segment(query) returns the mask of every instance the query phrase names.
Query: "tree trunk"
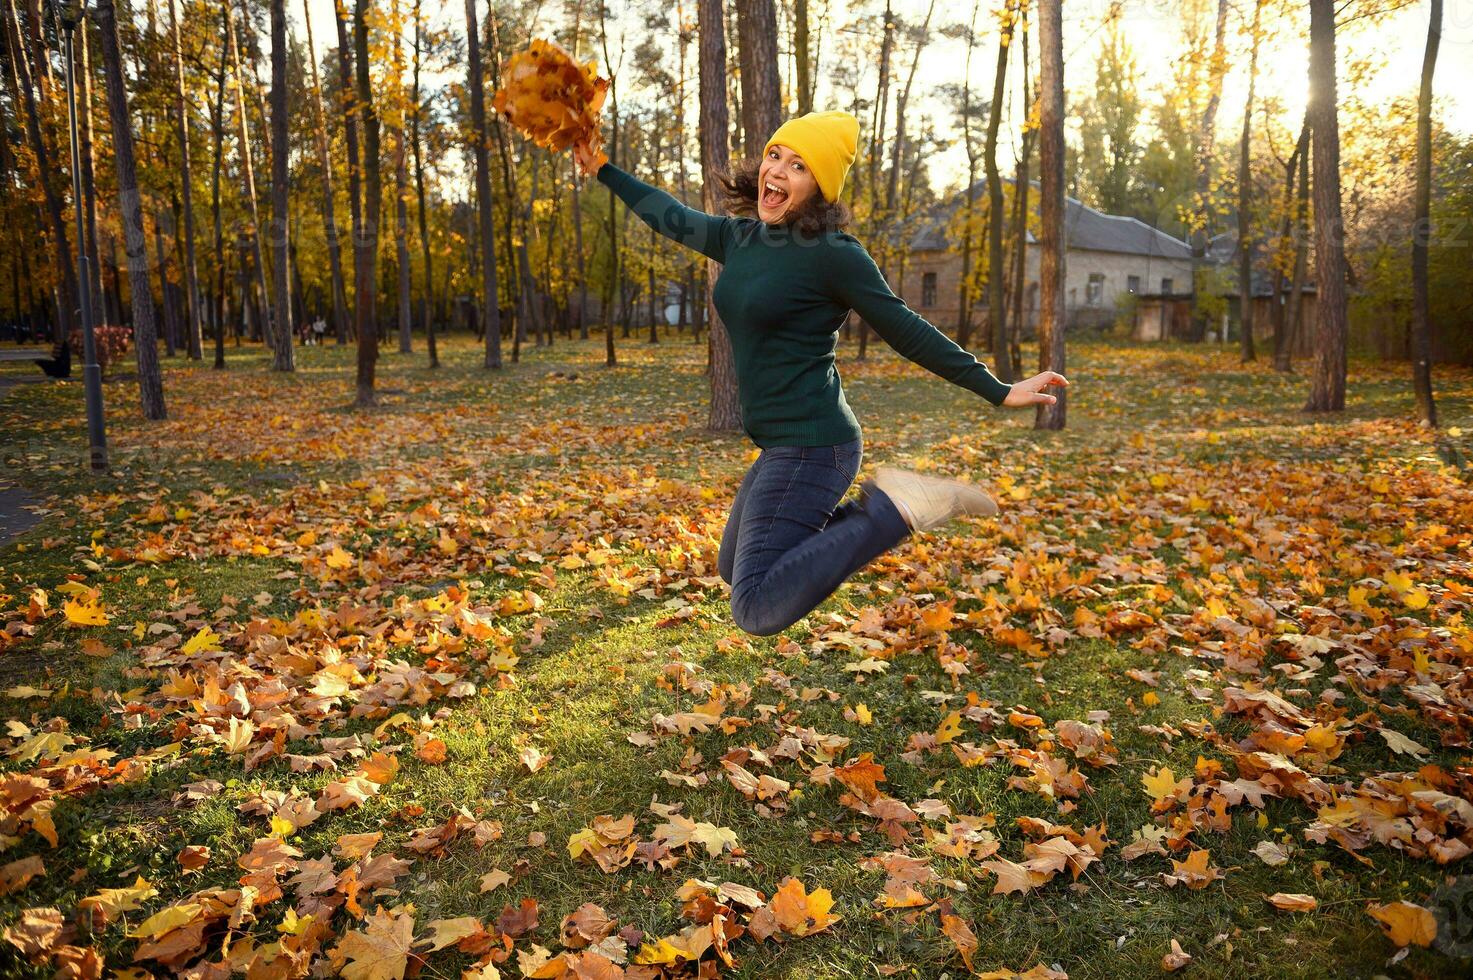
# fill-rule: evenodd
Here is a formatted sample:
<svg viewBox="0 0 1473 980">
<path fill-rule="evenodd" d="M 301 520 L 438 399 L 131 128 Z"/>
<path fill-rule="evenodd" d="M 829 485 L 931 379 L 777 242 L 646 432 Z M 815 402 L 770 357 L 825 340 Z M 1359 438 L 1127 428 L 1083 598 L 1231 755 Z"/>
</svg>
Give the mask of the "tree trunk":
<svg viewBox="0 0 1473 980">
<path fill-rule="evenodd" d="M 1285 181 L 1279 237 L 1280 242 L 1289 240 L 1292 232 L 1295 258 L 1293 265 L 1294 275 L 1285 277 L 1282 270 L 1282 256 L 1276 263 L 1275 287 L 1273 293 L 1274 367 L 1276 371 L 1287 373 L 1292 371 L 1292 353 L 1289 334 L 1291 324 L 1288 315 L 1292 298 L 1287 301 L 1284 296 L 1285 284 L 1290 284 L 1296 293 L 1301 287 L 1299 272 L 1303 263 L 1303 233 L 1300 227 L 1302 220 L 1297 211 L 1296 175 L 1305 156 L 1309 151 L 1309 129 L 1307 119 L 1302 126 L 1296 146 L 1285 167 Z"/>
<path fill-rule="evenodd" d="M 349 329 L 357 337 L 357 281 L 358 243 L 365 233 L 362 218 L 362 164 L 358 138 L 358 121 L 357 98 L 354 92 L 352 54 L 345 0 L 334 0 L 335 27 L 337 38 L 341 107 L 344 123 L 345 147 L 348 159 L 350 221 L 352 233 L 355 280 L 354 316 L 342 324 L 336 338 L 339 345 L 346 345 Z"/>
<path fill-rule="evenodd" d="M 1347 364 L 1347 316 L 1346 269 L 1340 188 L 1335 48 L 1334 0 L 1310 0 L 1310 77 L 1309 94 L 1313 155 L 1313 201 L 1317 298 L 1315 367 L 1306 411 L 1340 411 L 1344 410 Z"/>
<path fill-rule="evenodd" d="M 201 297 L 198 278 L 193 207 L 188 112 L 184 92 L 184 77 L 181 40 L 178 22 L 177 0 L 168 0 L 175 72 L 175 114 L 179 145 L 180 167 L 179 177 L 182 185 L 184 273 L 187 302 L 187 347 L 189 360 L 202 360 Z"/>
<path fill-rule="evenodd" d="M 363 202 L 362 235 L 355 240 L 355 307 L 358 338 L 356 391 L 356 406 L 365 408 L 376 404 L 375 374 L 378 351 L 378 326 L 376 319 L 377 258 L 380 214 L 382 198 L 381 188 L 379 123 L 374 104 L 368 55 L 368 17 L 373 0 L 356 0 L 354 23 L 354 67 L 357 83 L 357 113 L 363 128 Z"/>
<path fill-rule="evenodd" d="M 1228 0 L 1218 0 L 1213 50 L 1208 62 L 1208 99 L 1198 129 L 1195 149 L 1196 183 L 1195 217 L 1191 240 L 1193 254 L 1194 286 L 1192 293 L 1194 305 L 1197 297 L 1196 281 L 1197 273 L 1205 264 L 1212 214 L 1210 205 L 1216 116 L 1220 102 L 1223 78 L 1226 70 L 1225 41 Z M 1193 327 L 1195 332 L 1201 324 Z"/>
<path fill-rule="evenodd" d="M 307 55 L 311 74 L 313 118 L 323 185 L 323 222 L 329 261 L 332 298 L 332 322 L 334 335 L 340 342 L 344 339 L 347 306 L 342 265 L 340 233 L 336 223 L 330 143 L 328 138 L 320 77 L 313 38 L 309 0 L 303 0 L 303 15 L 307 36 Z"/>
<path fill-rule="evenodd" d="M 408 150 L 406 138 L 405 116 L 408 110 L 403 103 L 403 82 L 402 23 L 400 13 L 399 0 L 394 1 L 392 22 L 394 38 L 392 63 L 394 71 L 393 93 L 399 104 L 394 114 L 396 143 L 395 154 L 395 193 L 396 213 L 395 238 L 398 281 L 398 317 L 399 353 L 412 353 L 411 312 L 412 269 L 408 244 L 407 167 Z"/>
<path fill-rule="evenodd" d="M 721 0 L 698 0 L 699 132 L 703 206 L 708 213 L 720 213 L 716 173 L 725 172 L 729 165 L 729 118 L 726 97 L 726 73 L 727 53 Z M 708 358 L 711 395 L 707 429 L 724 432 L 738 431 L 742 426 L 734 362 L 728 334 L 712 300 L 712 292 L 722 267 L 717 263 L 707 259 L 705 301 L 708 312 Z"/>
<path fill-rule="evenodd" d="M 813 94 L 812 65 L 810 46 L 808 0 L 796 0 L 794 7 L 794 37 L 798 110 L 800 116 L 813 111 Z"/>
<path fill-rule="evenodd" d="M 972 258 L 972 226 L 975 214 L 977 156 L 971 132 L 972 112 L 970 86 L 970 65 L 975 44 L 976 32 L 975 27 L 980 4 L 975 1 L 966 35 L 967 45 L 962 78 L 962 108 L 963 144 L 968 160 L 967 181 L 963 208 L 960 276 L 958 280 L 958 297 L 959 307 L 957 329 L 957 343 L 964 348 L 970 347 L 972 297 L 971 292 Z"/>
<path fill-rule="evenodd" d="M 264 311 L 263 303 L 270 294 L 265 279 L 264 255 L 261 244 L 260 226 L 250 133 L 246 107 L 243 68 L 233 13 L 228 23 L 229 45 L 235 79 L 236 103 L 240 141 L 238 149 L 250 218 L 250 235 L 255 272 L 255 283 L 258 293 L 252 297 L 251 307 L 257 311 Z M 270 324 L 264 324 L 262 333 L 268 347 L 275 351 L 276 347 Z M 226 0 L 227 11 L 230 0 Z"/>
<path fill-rule="evenodd" d="M 777 44 L 778 33 L 774 0 L 735 0 L 738 25 L 744 156 L 751 157 L 759 154 L 767 140 L 782 122 L 783 113 Z"/>
<path fill-rule="evenodd" d="M 215 326 L 214 370 L 223 370 L 225 366 L 226 293 L 228 288 L 227 257 L 224 246 L 221 201 L 224 125 L 224 106 L 228 52 L 227 44 L 229 9 L 228 4 L 222 4 L 220 62 L 216 80 L 216 95 L 211 115 L 213 146 L 212 167 L 212 200 L 213 240 L 216 268 L 215 293 L 213 306 Z"/>
<path fill-rule="evenodd" d="M 1266 0 L 1254 0 L 1254 15 L 1251 30 L 1252 39 L 1249 68 L 1249 83 L 1240 138 L 1238 178 L 1238 262 L 1240 309 L 1240 349 L 1242 362 L 1246 363 L 1254 360 L 1256 355 L 1253 328 L 1252 254 L 1254 245 L 1252 223 L 1251 119 L 1254 105 L 1262 10 Z"/>
<path fill-rule="evenodd" d="M 617 200 L 610 191 L 608 216 L 611 256 L 611 275 L 604 302 L 605 363 L 608 368 L 618 365 L 613 333 L 613 321 L 609 314 L 614 291 L 618 290 L 622 301 L 623 286 L 619 247 L 617 212 Z M 605 65 L 610 68 L 610 80 L 611 136 L 609 152 L 610 159 L 618 159 L 620 125 L 618 95 L 619 91 L 617 71 L 613 70 L 612 61 L 609 55 L 605 5 L 599 4 L 600 32 Z M 627 335 L 628 321 L 624 317 L 621 301 L 620 314 Z"/>
<path fill-rule="evenodd" d="M 421 0 L 415 0 L 413 12 L 415 26 L 414 33 L 412 135 L 411 144 L 413 148 L 418 209 L 418 226 L 424 265 L 424 291 L 421 301 L 422 319 L 426 332 L 429 365 L 430 369 L 439 368 L 434 319 L 432 250 L 427 228 L 426 196 L 421 141 L 422 107 L 420 99 L 420 85 L 422 30 Z"/>
<path fill-rule="evenodd" d="M 997 145 L 1005 93 L 1007 64 L 1016 16 L 1015 5 L 1010 1 L 1004 10 L 999 39 L 993 91 L 983 157 L 989 196 L 988 235 L 988 285 L 989 319 L 994 363 L 999 380 L 1011 385 L 1015 375 L 1007 342 L 1004 306 L 1004 260 L 1003 251 L 1004 197 L 997 161 Z"/>
<path fill-rule="evenodd" d="M 273 299 L 274 371 L 294 372 L 294 333 L 292 320 L 289 269 L 289 226 L 288 193 L 289 188 L 288 111 L 287 50 L 285 0 L 270 0 L 272 46 L 271 64 L 272 86 L 270 95 L 272 139 L 272 229 L 274 294 Z"/>
<path fill-rule="evenodd" d="M 24 103 L 27 131 L 52 228 L 53 261 L 61 274 L 60 285 L 61 300 L 54 338 L 57 343 L 75 328 L 74 299 L 78 294 L 73 259 L 69 252 L 62 201 L 52 182 L 52 175 L 61 172 L 52 169 L 47 146 L 44 140 L 32 74 L 15 0 L 11 0 L 11 16 L 7 33 L 11 42 L 9 78 L 17 101 Z"/>
<path fill-rule="evenodd" d="M 479 30 L 475 8 L 476 0 L 466 0 L 469 84 L 471 100 L 473 152 L 476 170 L 475 183 L 479 213 L 484 303 L 485 345 L 484 368 L 501 368 L 500 330 L 501 331 L 493 218 L 493 202 L 490 183 L 483 75 L 480 51 Z"/>
<path fill-rule="evenodd" d="M 1020 339 L 1026 322 L 1027 234 L 1030 189 L 1029 162 L 1035 138 L 1033 132 L 1025 127 L 1021 137 L 1021 144 L 1014 187 L 1015 195 L 1014 259 L 1015 263 L 1014 298 L 1009 335 L 1009 346 L 1012 363 L 1021 373 L 1022 363 Z M 1021 58 L 1024 119 L 1030 117 L 1033 99 L 1029 66 L 1029 47 L 1028 20 L 1026 10 L 1028 0 L 1022 0 L 1020 7 Z"/>
<path fill-rule="evenodd" d="M 1418 100 L 1415 204 L 1411 251 L 1413 310 L 1411 329 L 1411 353 L 1413 365 L 1413 386 L 1420 413 L 1428 426 L 1437 427 L 1438 421 L 1431 376 L 1431 326 L 1429 316 L 1428 283 L 1428 241 L 1431 234 L 1430 215 L 1431 157 L 1431 110 L 1433 77 L 1440 44 L 1443 0 L 1430 0 L 1430 15 Z"/>
<path fill-rule="evenodd" d="M 148 260 L 133 144 L 113 0 L 97 0 L 92 13 L 99 29 L 112 129 L 113 153 L 117 170 L 120 220 L 124 230 L 129 273 L 138 378 L 142 411 L 146 418 L 158 421 L 167 417 L 157 349 L 157 328 L 148 277 Z"/>
<path fill-rule="evenodd" d="M 1064 134 L 1064 95 L 1061 0 L 1041 0 L 1039 8 L 1040 76 L 1040 250 L 1041 254 L 1040 285 L 1041 302 L 1039 332 L 1040 348 L 1040 370 L 1063 373 L 1065 369 L 1065 214 L 1064 179 L 1065 157 Z M 1062 430 L 1065 426 L 1066 412 L 1065 388 L 1057 388 L 1055 405 L 1038 405 L 1034 428 Z"/>
<path fill-rule="evenodd" d="M 1311 146 L 1307 143 L 1300 154 L 1298 182 L 1296 192 L 1295 231 L 1295 258 L 1292 277 L 1286 346 L 1289 352 L 1286 356 L 1286 371 L 1291 369 L 1289 359 L 1300 346 L 1300 339 L 1303 334 L 1303 322 L 1304 312 L 1303 289 L 1307 272 L 1308 250 L 1310 236 L 1309 217 L 1310 176 L 1309 163 Z"/>
</svg>

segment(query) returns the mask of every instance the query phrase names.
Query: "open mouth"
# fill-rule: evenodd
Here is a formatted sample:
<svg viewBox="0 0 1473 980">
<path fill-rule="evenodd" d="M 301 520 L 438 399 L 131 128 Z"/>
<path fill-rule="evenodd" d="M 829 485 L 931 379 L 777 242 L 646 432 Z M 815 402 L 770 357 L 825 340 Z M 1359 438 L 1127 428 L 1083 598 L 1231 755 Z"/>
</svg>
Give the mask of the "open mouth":
<svg viewBox="0 0 1473 980">
<path fill-rule="evenodd" d="M 769 181 L 765 181 L 761 202 L 765 208 L 774 209 L 781 207 L 788 198 L 788 192 Z"/>
</svg>

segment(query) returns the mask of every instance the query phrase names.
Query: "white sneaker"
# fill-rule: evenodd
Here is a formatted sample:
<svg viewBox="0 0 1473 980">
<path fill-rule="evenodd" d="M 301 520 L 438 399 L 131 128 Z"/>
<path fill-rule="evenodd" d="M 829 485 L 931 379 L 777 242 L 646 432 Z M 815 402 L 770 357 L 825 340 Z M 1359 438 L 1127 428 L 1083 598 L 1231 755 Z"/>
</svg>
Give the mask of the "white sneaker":
<svg viewBox="0 0 1473 980">
<path fill-rule="evenodd" d="M 993 517 L 999 512 L 994 499 L 974 485 L 964 481 L 927 475 L 914 471 L 885 466 L 878 469 L 873 479 L 874 484 L 891 498 L 914 531 L 929 530 L 963 514 Z"/>
</svg>

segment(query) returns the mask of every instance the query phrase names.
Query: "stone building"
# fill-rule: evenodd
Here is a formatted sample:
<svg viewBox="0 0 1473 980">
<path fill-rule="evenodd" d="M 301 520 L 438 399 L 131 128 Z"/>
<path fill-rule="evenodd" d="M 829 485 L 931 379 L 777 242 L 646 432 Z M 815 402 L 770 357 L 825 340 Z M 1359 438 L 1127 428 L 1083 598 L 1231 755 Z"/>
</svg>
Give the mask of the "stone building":
<svg viewBox="0 0 1473 980">
<path fill-rule="evenodd" d="M 1106 214 L 1068 197 L 1066 215 L 1065 300 L 1069 327 L 1104 328 L 1133 306 L 1135 296 L 1190 297 L 1193 281 L 1190 245 L 1131 217 Z M 925 214 L 918 231 L 910 238 L 903 270 L 893 288 L 915 310 L 931 322 L 953 334 L 959 325 L 961 256 L 949 243 L 945 230 L 967 198 L 963 192 Z M 1026 337 L 1035 332 L 1038 315 L 1039 246 L 1030 231 L 1026 244 L 1023 330 Z M 989 318 L 985 290 L 975 299 L 971 320 L 974 332 L 985 330 Z M 986 181 L 976 186 L 978 206 L 986 208 Z M 1037 209 L 1037 184 L 1030 193 L 1030 207 Z M 986 261 L 980 249 L 972 261 Z"/>
</svg>

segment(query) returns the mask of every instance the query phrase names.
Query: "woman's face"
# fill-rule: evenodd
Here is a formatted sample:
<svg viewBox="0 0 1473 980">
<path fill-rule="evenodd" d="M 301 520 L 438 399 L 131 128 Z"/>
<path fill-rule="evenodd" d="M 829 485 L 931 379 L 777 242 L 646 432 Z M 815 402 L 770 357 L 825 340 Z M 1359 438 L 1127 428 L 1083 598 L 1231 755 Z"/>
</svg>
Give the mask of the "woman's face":
<svg viewBox="0 0 1473 980">
<path fill-rule="evenodd" d="M 816 180 L 800 156 L 782 144 L 774 144 L 768 150 L 759 170 L 758 217 L 769 225 L 781 223 L 805 204 L 819 190 Z"/>
</svg>

